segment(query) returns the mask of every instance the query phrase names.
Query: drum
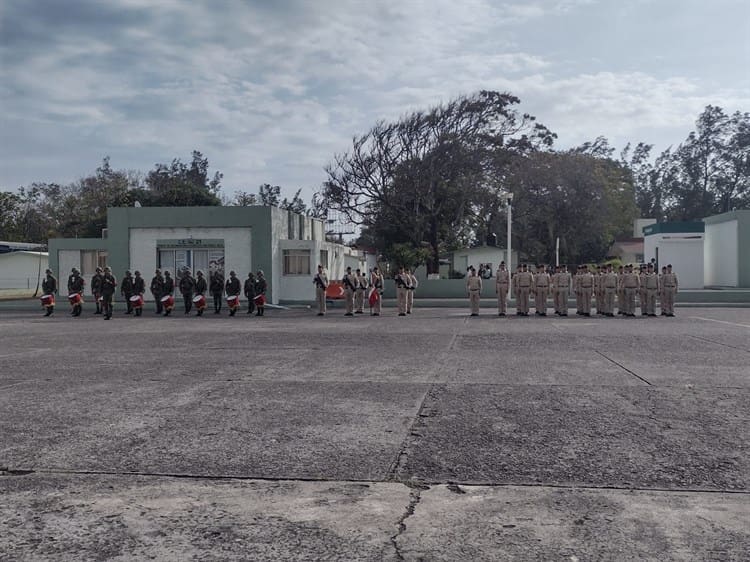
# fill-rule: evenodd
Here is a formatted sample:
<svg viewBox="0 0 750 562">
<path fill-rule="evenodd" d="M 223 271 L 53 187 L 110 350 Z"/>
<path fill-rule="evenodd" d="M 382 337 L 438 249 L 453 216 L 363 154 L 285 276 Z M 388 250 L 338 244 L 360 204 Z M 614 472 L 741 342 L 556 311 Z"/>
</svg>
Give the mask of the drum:
<svg viewBox="0 0 750 562">
<path fill-rule="evenodd" d="M 142 307 L 144 303 L 143 299 L 141 295 L 134 295 L 129 298 L 132 307 L 136 308 L 140 308 Z"/>
<path fill-rule="evenodd" d="M 239 303 L 240 301 L 239 296 L 235 295 L 233 296 L 227 296 L 226 301 L 227 301 L 227 305 L 231 308 L 237 308 L 239 307 Z"/>
<path fill-rule="evenodd" d="M 70 304 L 74 306 L 82 303 L 84 301 L 79 293 L 73 293 L 68 295 L 68 297 Z"/>
<path fill-rule="evenodd" d="M 54 296 L 53 294 L 45 294 L 40 297 L 41 302 L 42 306 L 46 307 L 55 305 L 55 301 Z"/>
<path fill-rule="evenodd" d="M 206 300 L 204 295 L 196 295 L 193 299 L 193 303 L 194 303 L 197 309 L 201 310 L 205 308 L 206 306 Z"/>
<path fill-rule="evenodd" d="M 261 294 L 254 297 L 254 301 L 257 307 L 258 306 L 263 306 L 266 304 L 266 300 L 265 295 Z"/>
<path fill-rule="evenodd" d="M 172 295 L 166 295 L 161 298 L 162 303 L 165 308 L 169 309 L 173 308 L 174 304 L 174 299 Z"/>
</svg>

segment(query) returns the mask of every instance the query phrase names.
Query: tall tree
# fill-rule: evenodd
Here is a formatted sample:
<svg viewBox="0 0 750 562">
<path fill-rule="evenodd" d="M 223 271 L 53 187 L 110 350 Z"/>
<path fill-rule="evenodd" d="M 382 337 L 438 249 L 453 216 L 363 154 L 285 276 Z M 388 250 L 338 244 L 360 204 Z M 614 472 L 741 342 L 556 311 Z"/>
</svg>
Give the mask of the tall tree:
<svg viewBox="0 0 750 562">
<path fill-rule="evenodd" d="M 140 195 L 146 199 L 146 204 L 153 206 L 214 206 L 222 204 L 218 194 L 223 175 L 218 171 L 210 178 L 208 172 L 209 164 L 207 159 L 198 151 L 193 151 L 191 161 L 189 165 L 176 158 L 169 165 L 157 164 L 153 170 L 149 172 L 146 178 L 146 191 Z"/>
<path fill-rule="evenodd" d="M 440 252 L 467 235 L 467 218 L 471 212 L 471 203 L 478 191 L 498 186 L 496 163 L 502 160 L 497 154 L 526 151 L 537 145 L 550 145 L 554 136 L 531 116 L 519 113 L 513 106 L 519 103 L 518 98 L 506 93 L 483 91 L 473 95 L 462 97 L 424 111 L 414 112 L 393 123 L 380 122 L 364 135 L 355 138 L 350 151 L 336 156 L 326 169 L 328 178 L 324 184 L 323 195 L 329 208 L 341 211 L 355 224 L 363 225 L 378 236 L 388 236 L 387 244 L 410 243 L 415 249 L 425 245 L 430 249 L 429 272 L 437 272 Z"/>
</svg>

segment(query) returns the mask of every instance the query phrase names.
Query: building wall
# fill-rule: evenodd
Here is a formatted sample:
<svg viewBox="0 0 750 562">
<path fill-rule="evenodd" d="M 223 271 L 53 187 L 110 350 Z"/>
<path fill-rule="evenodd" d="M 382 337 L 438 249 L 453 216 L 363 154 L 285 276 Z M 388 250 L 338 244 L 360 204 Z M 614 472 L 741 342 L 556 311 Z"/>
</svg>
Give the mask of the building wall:
<svg viewBox="0 0 750 562">
<path fill-rule="evenodd" d="M 61 295 L 67 290 L 67 280 L 73 266 L 81 270 L 81 251 L 94 250 L 108 252 L 108 240 L 100 238 L 49 239 L 49 267 L 58 280 Z M 85 282 L 84 295 L 91 295 L 91 273 L 83 276 Z"/>
<path fill-rule="evenodd" d="M 648 261 L 653 257 L 658 256 L 658 268 L 660 268 L 672 263 L 673 270 L 678 276 L 680 288 L 704 288 L 704 249 L 703 234 L 694 232 L 682 233 L 674 233 L 670 232 L 652 234 L 644 237 L 644 258 Z"/>
<path fill-rule="evenodd" d="M 716 286 L 737 287 L 739 283 L 739 267 L 738 258 L 739 254 L 738 243 L 739 224 L 737 220 L 706 224 L 704 248 L 705 257 L 704 266 L 704 286 Z"/>
<path fill-rule="evenodd" d="M 34 290 L 45 276 L 45 271 L 48 267 L 48 256 L 46 252 L 12 252 L 0 254 L 0 289 L 27 289 Z"/>
</svg>

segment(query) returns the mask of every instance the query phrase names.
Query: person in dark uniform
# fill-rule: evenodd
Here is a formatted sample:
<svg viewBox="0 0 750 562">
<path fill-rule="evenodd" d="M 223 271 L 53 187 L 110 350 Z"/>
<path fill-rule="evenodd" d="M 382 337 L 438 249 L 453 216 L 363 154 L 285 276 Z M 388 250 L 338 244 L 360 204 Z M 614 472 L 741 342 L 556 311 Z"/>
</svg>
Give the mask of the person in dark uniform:
<svg viewBox="0 0 750 562">
<path fill-rule="evenodd" d="M 215 314 L 219 314 L 221 312 L 222 304 L 222 298 L 224 290 L 224 279 L 223 274 L 219 271 L 214 271 L 210 277 L 210 292 L 213 297 Z"/>
<path fill-rule="evenodd" d="M 155 275 L 151 281 L 150 290 L 154 298 L 156 306 L 156 314 L 161 314 L 163 311 L 163 307 L 161 301 L 161 297 L 164 296 L 164 279 L 160 270 L 161 269 L 155 269 Z"/>
<path fill-rule="evenodd" d="M 71 274 L 68 279 L 68 295 L 78 293 L 82 298 L 85 284 L 83 277 L 82 278 L 78 269 L 74 267 Z M 71 315 L 75 317 L 80 316 L 82 311 L 82 299 L 78 304 L 74 305 L 72 310 Z"/>
<path fill-rule="evenodd" d="M 125 314 L 132 314 L 133 308 L 131 303 L 130 298 L 134 293 L 134 283 L 133 279 L 132 274 L 129 270 L 126 270 L 124 278 L 122 280 L 121 287 L 120 291 L 125 300 L 126 304 L 126 310 Z"/>
<path fill-rule="evenodd" d="M 133 295 L 139 295 L 142 300 L 145 293 L 145 281 L 141 275 L 140 271 L 135 271 L 134 275 L 135 275 L 133 282 Z M 143 303 L 135 309 L 135 316 L 142 316 L 143 307 Z"/>
<path fill-rule="evenodd" d="M 45 316 L 50 316 L 54 311 L 54 296 L 57 292 L 57 279 L 53 275 L 51 269 L 46 269 L 45 274 L 46 274 L 45 278 L 42 282 L 42 290 L 45 295 L 52 295 L 53 297 L 50 302 L 50 304 L 45 304 L 46 311 Z"/>
<path fill-rule="evenodd" d="M 100 302 L 101 292 L 101 281 L 103 277 L 103 271 L 101 267 L 96 267 L 95 273 L 91 281 L 91 288 L 93 296 L 95 301 L 96 309 L 95 314 L 98 315 L 102 314 L 101 301 Z"/>
<path fill-rule="evenodd" d="M 245 296 L 248 300 L 248 309 L 247 314 L 252 314 L 255 309 L 255 303 L 254 299 L 256 295 L 255 292 L 255 286 L 256 282 L 254 274 L 250 271 L 247 278 L 244 283 L 243 291 Z"/>
<path fill-rule="evenodd" d="M 198 270 L 196 275 L 197 275 L 195 282 L 195 293 L 197 297 L 199 295 L 204 297 L 203 305 L 197 306 L 197 315 L 201 317 L 206 307 L 205 298 L 206 293 L 208 288 L 208 284 L 206 280 L 202 271 Z"/>
<path fill-rule="evenodd" d="M 101 287 L 102 295 L 102 303 L 105 321 L 111 318 L 113 311 L 113 297 L 117 283 L 116 278 L 113 276 L 109 267 L 105 267 L 102 279 Z"/>
<path fill-rule="evenodd" d="M 258 270 L 256 280 L 255 289 L 256 297 L 263 294 L 263 298 L 257 305 L 257 316 L 264 316 L 265 304 L 265 297 L 267 289 L 267 282 L 265 278 L 262 270 Z M 260 304 L 261 301 L 264 304 Z"/>
<path fill-rule="evenodd" d="M 167 269 L 164 273 L 164 278 L 163 293 L 162 297 L 169 295 L 173 295 L 174 291 L 174 280 Z M 164 307 L 164 315 L 167 316 L 171 313 L 172 307 Z"/>
<path fill-rule="evenodd" d="M 228 297 L 233 296 L 239 297 L 241 291 L 241 287 L 240 280 L 236 276 L 235 271 L 230 271 L 229 278 L 226 282 L 225 287 L 226 293 Z M 234 316 L 238 308 L 239 302 L 237 302 L 237 306 L 230 307 L 230 316 Z"/>
<path fill-rule="evenodd" d="M 190 270 L 186 268 L 179 282 L 179 289 L 183 297 L 184 303 L 184 314 L 189 314 L 192 308 L 192 302 L 195 286 L 195 281 L 191 274 Z"/>
</svg>

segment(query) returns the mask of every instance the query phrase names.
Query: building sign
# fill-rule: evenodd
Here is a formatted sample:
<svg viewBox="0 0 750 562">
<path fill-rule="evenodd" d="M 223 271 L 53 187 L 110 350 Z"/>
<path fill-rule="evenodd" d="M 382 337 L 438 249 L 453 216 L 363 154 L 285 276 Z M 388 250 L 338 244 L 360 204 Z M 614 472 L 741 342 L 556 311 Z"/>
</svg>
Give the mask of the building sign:
<svg viewBox="0 0 750 562">
<path fill-rule="evenodd" d="M 200 239 L 190 237 L 192 238 L 178 239 L 157 239 L 156 242 L 158 248 L 224 248 L 224 239 Z"/>
</svg>

